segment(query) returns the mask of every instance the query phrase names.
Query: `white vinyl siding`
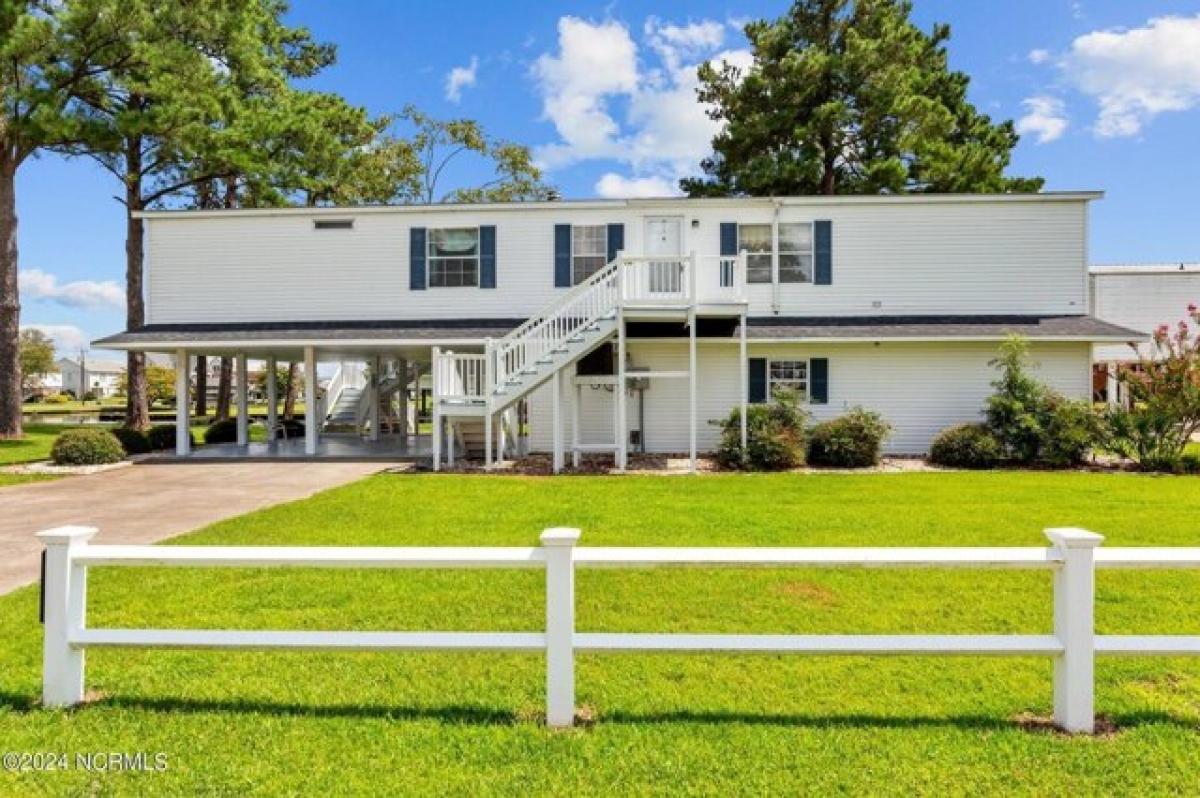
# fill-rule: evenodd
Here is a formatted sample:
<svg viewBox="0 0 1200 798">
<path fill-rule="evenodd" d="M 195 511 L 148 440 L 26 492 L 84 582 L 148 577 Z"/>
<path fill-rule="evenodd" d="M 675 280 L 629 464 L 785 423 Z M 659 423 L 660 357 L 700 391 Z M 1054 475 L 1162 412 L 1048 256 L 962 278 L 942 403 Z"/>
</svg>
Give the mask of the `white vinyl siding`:
<svg viewBox="0 0 1200 798">
<path fill-rule="evenodd" d="M 1146 334 L 1147 339 L 1136 352 L 1127 344 L 1115 344 L 1096 347 L 1096 359 L 1103 362 L 1136 360 L 1139 356 L 1151 354 L 1148 337 L 1158 325 L 1166 324 L 1173 327 L 1180 321 L 1186 320 L 1188 303 L 1200 304 L 1200 270 L 1175 272 L 1157 271 L 1143 274 L 1115 272 L 1103 272 L 1092 275 L 1094 298 L 1093 315 L 1103 320 Z"/>
<path fill-rule="evenodd" d="M 750 342 L 749 356 L 778 360 L 829 358 L 829 403 L 807 406 L 815 422 L 833 418 L 859 405 L 879 412 L 896 428 L 884 449 L 892 454 L 924 454 L 938 431 L 953 424 L 979 421 L 997 372 L 988 363 L 996 356 L 998 343 L 944 342 L 816 345 Z M 738 346 L 701 340 L 698 353 L 698 448 L 712 452 L 719 442 L 720 428 L 707 422 L 725 417 L 738 404 L 739 376 Z M 651 453 L 681 453 L 688 449 L 688 381 L 683 379 L 656 379 L 645 392 L 646 444 Z M 1085 399 L 1090 396 L 1090 345 L 1085 343 L 1032 343 L 1033 375 L 1069 397 Z M 592 443 L 612 441 L 612 393 L 604 388 L 583 388 L 581 422 L 583 441 Z M 631 363 L 658 371 L 686 370 L 688 358 L 686 342 L 631 342 L 629 348 Z M 552 433 L 549 386 L 534 392 L 531 401 L 531 445 L 536 451 L 549 451 Z M 629 429 L 637 429 L 637 395 L 632 393 L 627 404 Z M 563 410 L 564 441 L 570 442 L 569 412 Z"/>
</svg>

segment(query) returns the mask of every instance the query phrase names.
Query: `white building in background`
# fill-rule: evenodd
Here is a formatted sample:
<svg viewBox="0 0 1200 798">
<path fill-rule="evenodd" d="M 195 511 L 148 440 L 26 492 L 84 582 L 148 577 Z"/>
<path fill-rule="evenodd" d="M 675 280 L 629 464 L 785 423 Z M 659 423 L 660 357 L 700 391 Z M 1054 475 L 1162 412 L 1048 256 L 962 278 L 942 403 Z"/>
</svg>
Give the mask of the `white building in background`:
<svg viewBox="0 0 1200 798">
<path fill-rule="evenodd" d="M 1092 313 L 1097 317 L 1111 323 L 1151 333 L 1164 323 L 1173 329 L 1179 322 L 1188 320 L 1188 305 L 1200 305 L 1200 263 L 1158 263 L 1140 264 L 1098 265 L 1091 268 Z M 1094 352 L 1093 394 L 1096 399 L 1106 398 L 1117 368 L 1133 364 L 1152 353 L 1151 341 L 1147 338 L 1132 346 L 1125 344 L 1096 345 Z"/>
<path fill-rule="evenodd" d="M 55 362 L 59 370 L 57 388 L 62 391 L 71 391 L 77 398 L 81 398 L 86 394 L 91 393 L 98 398 L 110 396 L 117 393 L 126 368 L 125 362 L 88 358 L 82 359 L 60 358 Z"/>
<path fill-rule="evenodd" d="M 945 426 L 978 419 L 996 372 L 988 363 L 1010 332 L 1028 337 L 1040 378 L 1067 396 L 1086 398 L 1091 392 L 1093 346 L 1146 340 L 1146 329 L 1095 317 L 1087 263 L 1088 204 L 1102 195 L 1090 191 L 1020 194 L 608 200 L 424 206 L 143 212 L 148 228 L 146 325 L 96 342 L 106 348 L 171 353 L 183 364 L 193 355 L 235 355 L 241 360 L 304 361 L 307 395 L 316 396 L 319 361 L 341 363 L 321 412 L 308 414 L 303 454 L 334 456 L 331 417 L 341 414 L 338 429 L 382 453 L 380 409 L 388 396 L 413 397 L 431 373 L 434 436 L 420 434 L 402 409 L 394 452 L 441 460 L 465 449 L 503 458 L 519 436 L 533 449 L 553 452 L 556 467 L 582 452 L 609 452 L 622 467 L 630 450 L 692 453 L 716 448 L 720 431 L 711 422 L 786 387 L 798 392 L 818 421 L 860 406 L 880 412 L 894 427 L 889 452 L 922 453 Z M 180 403 L 180 429 L 186 429 L 188 403 Z"/>
</svg>

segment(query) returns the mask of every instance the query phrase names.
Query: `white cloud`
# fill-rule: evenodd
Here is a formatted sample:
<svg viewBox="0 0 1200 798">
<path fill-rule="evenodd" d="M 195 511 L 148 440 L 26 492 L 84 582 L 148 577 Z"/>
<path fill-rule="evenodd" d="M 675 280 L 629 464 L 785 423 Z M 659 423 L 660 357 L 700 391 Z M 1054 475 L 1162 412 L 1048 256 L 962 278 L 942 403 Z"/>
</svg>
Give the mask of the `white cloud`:
<svg viewBox="0 0 1200 798">
<path fill-rule="evenodd" d="M 57 357 L 76 356 L 80 349 L 88 349 L 88 337 L 81 329 L 73 325 L 27 324 L 29 325 L 21 325 L 21 329 L 38 329 L 53 340 Z"/>
<path fill-rule="evenodd" d="M 472 56 L 468 66 L 457 66 L 450 70 L 446 77 L 445 96 L 448 101 L 458 103 L 461 99 L 463 88 L 473 87 L 476 83 L 479 63 L 477 56 Z"/>
<path fill-rule="evenodd" d="M 1027 56 L 1029 61 L 1036 65 L 1040 65 L 1049 61 L 1051 57 L 1049 50 L 1038 48 L 1030 51 Z"/>
<path fill-rule="evenodd" d="M 622 196 L 675 194 L 678 177 L 697 172 L 700 160 L 711 152 L 711 140 L 719 128 L 696 97 L 698 64 L 711 60 L 727 60 L 744 68 L 753 63 L 748 49 L 730 49 L 720 52 L 729 28 L 710 19 L 679 25 L 651 17 L 643 25 L 641 48 L 625 25 L 616 21 L 595 22 L 567 16 L 559 20 L 558 50 L 538 57 L 532 75 L 542 99 L 544 117 L 554 124 L 560 140 L 536 149 L 537 161 L 550 170 L 588 159 L 612 159 L 630 166 L 634 175 L 626 178 L 611 172 L 597 183 L 596 191 L 613 191 Z"/>
<path fill-rule="evenodd" d="M 124 288 L 114 281 L 103 281 L 83 280 L 60 283 L 55 275 L 36 269 L 27 269 L 19 272 L 19 290 L 23 297 L 49 301 L 73 308 L 96 309 L 103 308 L 119 310 L 125 306 L 126 299 Z"/>
<path fill-rule="evenodd" d="M 1027 113 L 1016 122 L 1016 131 L 1022 135 L 1035 135 L 1038 144 L 1045 144 L 1056 140 L 1064 134 L 1069 125 L 1063 100 L 1045 94 L 1024 99 L 1022 103 Z"/>
<path fill-rule="evenodd" d="M 625 177 L 616 173 L 610 172 L 603 175 L 595 185 L 595 190 L 597 195 L 604 198 L 620 198 L 643 197 L 657 198 L 673 196 L 679 193 L 678 187 L 676 183 L 665 178 L 655 176 L 636 178 Z"/>
<path fill-rule="evenodd" d="M 1092 32 L 1076 38 L 1062 63 L 1066 75 L 1075 87 L 1098 102 L 1099 113 L 1094 130 L 1101 137 L 1135 136 L 1157 115 L 1164 112 L 1189 110 L 1200 103 L 1200 14 L 1192 17 L 1167 16 L 1151 19 L 1144 27 Z"/>
</svg>

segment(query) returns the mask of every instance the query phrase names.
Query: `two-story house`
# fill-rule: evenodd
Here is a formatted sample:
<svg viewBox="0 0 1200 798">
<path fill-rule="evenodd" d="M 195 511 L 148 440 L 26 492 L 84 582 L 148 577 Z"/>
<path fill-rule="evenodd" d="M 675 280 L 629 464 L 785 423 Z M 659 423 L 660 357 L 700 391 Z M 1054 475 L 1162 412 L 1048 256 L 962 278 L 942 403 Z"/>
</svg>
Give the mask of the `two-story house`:
<svg viewBox="0 0 1200 798">
<path fill-rule="evenodd" d="M 147 212 L 147 326 L 103 339 L 97 346 L 150 351 L 305 361 L 306 395 L 316 396 L 317 362 L 356 362 L 366 377 L 358 430 L 376 453 L 390 451 L 378 420 L 382 396 L 400 382 L 404 397 L 431 386 L 434 435 L 425 437 L 407 419 L 391 452 L 433 457 L 435 466 L 475 445 L 491 463 L 527 434 L 530 449 L 554 452 L 556 467 L 582 452 L 611 452 L 622 467 L 630 451 L 690 453 L 714 449 L 720 430 L 710 422 L 786 388 L 798 391 L 818 421 L 859 405 L 880 412 L 893 426 L 891 452 L 923 453 L 940 428 L 978 419 L 996 373 L 989 364 L 1006 334 L 1019 332 L 1030 340 L 1040 379 L 1071 397 L 1089 397 L 1093 346 L 1141 340 L 1145 335 L 1092 317 L 1087 255 L 1088 205 L 1097 192 L 1024 194 L 625 200 L 430 206 Z M 303 450 L 313 456 L 328 451 L 320 411 L 309 413 Z M 180 403 L 180 425 L 186 427 L 187 403 Z"/>
</svg>

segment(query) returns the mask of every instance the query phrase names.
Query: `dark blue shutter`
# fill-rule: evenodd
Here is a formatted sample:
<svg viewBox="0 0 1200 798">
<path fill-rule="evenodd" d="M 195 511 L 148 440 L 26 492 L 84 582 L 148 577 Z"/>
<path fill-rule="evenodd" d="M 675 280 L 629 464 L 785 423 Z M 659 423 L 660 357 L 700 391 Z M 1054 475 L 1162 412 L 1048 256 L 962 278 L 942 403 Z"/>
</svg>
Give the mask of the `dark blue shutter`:
<svg viewBox="0 0 1200 798">
<path fill-rule="evenodd" d="M 749 375 L 748 386 L 749 390 L 748 403 L 763 403 L 767 401 L 767 360 L 763 358 L 749 358 Z"/>
<path fill-rule="evenodd" d="M 734 256 L 738 254 L 738 227 L 736 223 L 730 223 L 724 222 L 720 224 L 720 256 Z"/>
<path fill-rule="evenodd" d="M 570 287 L 572 283 L 571 266 L 571 246 L 572 242 L 571 225 L 567 224 L 556 224 L 554 235 L 554 287 Z"/>
<path fill-rule="evenodd" d="M 496 226 L 480 226 L 479 231 L 480 260 L 479 288 L 496 289 Z"/>
<path fill-rule="evenodd" d="M 624 250 L 624 224 L 620 223 L 611 223 L 607 225 L 607 259 L 610 264 L 616 257 L 618 252 Z"/>
<path fill-rule="evenodd" d="M 829 363 L 827 358 L 812 358 L 809 362 L 809 390 L 810 404 L 828 404 L 828 383 Z"/>
<path fill-rule="evenodd" d="M 814 256 L 815 268 L 814 283 L 818 285 L 830 285 L 832 281 L 832 243 L 831 222 L 826 220 L 814 222 Z"/>
<path fill-rule="evenodd" d="M 410 229 L 410 290 L 426 290 L 426 228 L 414 227 Z"/>
</svg>

